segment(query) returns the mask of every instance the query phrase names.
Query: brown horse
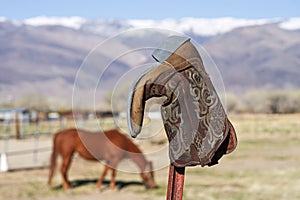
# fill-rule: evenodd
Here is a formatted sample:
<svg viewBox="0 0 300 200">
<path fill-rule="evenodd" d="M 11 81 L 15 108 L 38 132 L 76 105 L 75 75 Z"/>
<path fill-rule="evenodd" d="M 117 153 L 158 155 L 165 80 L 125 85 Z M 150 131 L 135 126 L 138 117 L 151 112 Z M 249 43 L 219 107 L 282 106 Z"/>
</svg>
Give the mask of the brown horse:
<svg viewBox="0 0 300 200">
<path fill-rule="evenodd" d="M 77 152 L 82 157 L 88 160 L 102 160 L 106 162 L 104 170 L 97 182 L 97 188 L 100 188 L 103 180 L 107 174 L 108 170 L 112 171 L 110 186 L 113 190 L 115 186 L 116 167 L 120 161 L 126 158 L 130 158 L 139 167 L 141 176 L 144 184 L 147 189 L 156 187 L 156 184 L 154 180 L 154 173 L 152 169 L 152 162 L 146 160 L 141 150 L 127 137 L 116 129 L 103 132 L 90 132 L 73 128 L 74 129 L 69 129 L 63 130 L 55 134 L 53 142 L 53 149 L 50 161 L 50 170 L 48 182 L 50 186 L 56 165 L 56 158 L 59 154 L 62 158 L 61 172 L 63 180 L 63 188 L 66 190 L 71 188 L 71 187 L 68 181 L 67 173 L 74 153 Z"/>
</svg>

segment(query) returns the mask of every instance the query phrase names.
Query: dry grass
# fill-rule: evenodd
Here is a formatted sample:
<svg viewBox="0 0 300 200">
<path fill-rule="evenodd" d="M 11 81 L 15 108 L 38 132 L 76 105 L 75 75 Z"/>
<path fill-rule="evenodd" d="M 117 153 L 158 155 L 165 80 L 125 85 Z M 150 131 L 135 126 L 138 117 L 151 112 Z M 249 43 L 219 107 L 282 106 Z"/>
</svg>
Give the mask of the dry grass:
<svg viewBox="0 0 300 200">
<path fill-rule="evenodd" d="M 220 164 L 212 167 L 194 167 L 186 169 L 186 175 L 184 193 L 184 199 L 189 200 L 199 199 L 214 200 L 220 199 L 225 200 L 239 200 L 243 199 L 250 200 L 283 200 L 287 199 L 292 200 L 300 199 L 300 119 L 300 114 L 295 114 L 291 115 L 232 115 L 230 117 L 237 131 L 239 142 L 237 149 L 232 154 L 224 156 L 220 161 Z M 118 172 L 117 177 L 118 183 L 121 188 L 120 191 L 112 191 L 108 194 L 109 189 L 105 189 L 96 195 L 95 182 L 102 170 L 102 165 L 93 163 L 76 158 L 71 168 L 70 177 L 73 185 L 77 185 L 73 190 L 72 195 L 66 193 L 60 188 L 61 180 L 58 174 L 55 176 L 54 183 L 55 187 L 49 188 L 46 185 L 48 170 L 43 169 L 28 171 L 20 171 L 4 173 L 0 173 L 0 199 L 47 199 L 51 200 L 70 199 L 98 199 L 103 196 L 107 199 L 115 199 L 121 195 L 123 200 L 130 199 L 164 199 L 166 190 L 168 169 L 164 168 L 156 172 L 156 178 L 160 187 L 158 189 L 146 191 L 140 183 L 141 180 L 138 174 L 133 174 L 122 172 Z M 146 145 L 141 148 L 149 148 Z M 108 187 L 107 182 L 103 186 Z"/>
</svg>

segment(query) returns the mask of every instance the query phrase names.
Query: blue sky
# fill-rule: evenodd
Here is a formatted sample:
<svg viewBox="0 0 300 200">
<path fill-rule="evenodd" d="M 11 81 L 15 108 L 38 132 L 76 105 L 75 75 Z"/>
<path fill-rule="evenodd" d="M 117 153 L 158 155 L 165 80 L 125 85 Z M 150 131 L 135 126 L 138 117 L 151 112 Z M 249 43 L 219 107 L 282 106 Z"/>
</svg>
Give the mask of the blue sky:
<svg viewBox="0 0 300 200">
<path fill-rule="evenodd" d="M 124 19 L 158 19 L 171 18 L 194 17 L 207 18 L 224 17 L 247 18 L 253 19 L 264 18 L 278 18 L 300 17 L 300 1 L 296 0 L 237 0 L 208 0 L 204 1 L 196 0 L 175 0 L 171 1 L 163 0 L 102 0 L 77 0 L 53 0 L 49 1 L 35 0 L 0 0 L 0 15 L 7 18 L 19 20 L 39 16 L 79 16 L 89 18 L 101 18 Z"/>
</svg>

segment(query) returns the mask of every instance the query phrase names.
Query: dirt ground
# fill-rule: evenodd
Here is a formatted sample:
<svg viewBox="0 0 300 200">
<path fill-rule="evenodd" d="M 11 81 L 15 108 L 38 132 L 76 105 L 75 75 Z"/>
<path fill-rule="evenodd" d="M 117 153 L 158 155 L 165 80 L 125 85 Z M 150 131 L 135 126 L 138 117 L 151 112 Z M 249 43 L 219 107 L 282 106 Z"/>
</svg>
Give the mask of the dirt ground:
<svg viewBox="0 0 300 200">
<path fill-rule="evenodd" d="M 237 148 L 232 154 L 224 156 L 220 161 L 220 164 L 212 167 L 191 167 L 186 170 L 184 193 L 184 200 L 204 199 L 213 200 L 221 199 L 224 200 L 255 200 L 259 199 L 270 200 L 295 200 L 300 199 L 300 115 L 238 115 L 230 117 L 237 131 L 239 143 Z M 9 172 L 4 172 L 0 173 L 0 199 L 23 200 L 35 199 L 40 200 L 76 200 L 87 199 L 92 200 L 101 199 L 114 200 L 118 199 L 127 200 L 140 199 L 144 200 L 157 199 L 165 199 L 168 171 L 167 165 L 154 172 L 159 188 L 151 190 L 145 189 L 138 174 L 125 172 L 124 170 L 117 173 L 117 190 L 111 190 L 109 187 L 109 173 L 106 179 L 101 190 L 96 190 L 95 184 L 102 171 L 102 165 L 98 163 L 86 161 L 79 157 L 75 157 L 69 173 L 70 180 L 73 187 L 72 192 L 66 192 L 62 189 L 60 174 L 57 172 L 54 178 L 52 188 L 46 185 L 48 174 L 48 169 L 21 170 Z M 161 149 L 165 144 L 155 144 L 146 142 L 138 144 L 146 153 L 154 148 Z M 165 159 L 165 155 L 156 154 L 157 162 L 160 162 Z M 160 166 L 159 163 L 155 166 Z"/>
<path fill-rule="evenodd" d="M 140 199 L 144 200 L 153 199 L 165 199 L 163 195 L 157 195 L 156 191 L 161 192 L 160 189 L 155 189 L 151 192 L 154 194 L 148 194 L 143 184 L 139 174 L 119 171 L 117 172 L 116 183 L 117 188 L 114 190 L 110 189 L 109 185 L 110 177 L 110 172 L 107 176 L 106 179 L 103 183 L 101 190 L 96 189 L 96 183 L 103 169 L 103 165 L 100 163 L 87 161 L 79 157 L 75 157 L 69 172 L 70 180 L 73 189 L 67 192 L 62 189 L 60 173 L 57 168 L 51 188 L 46 184 L 48 176 L 48 168 L 22 170 L 18 170 L 0 173 L 0 199 L 30 200 L 34 199 L 41 200 L 74 200 L 88 199 L 92 200 L 101 199 L 107 199 L 114 200 L 121 199 L 125 200 Z M 167 167 L 156 172 L 156 181 L 161 182 L 167 182 Z"/>
</svg>

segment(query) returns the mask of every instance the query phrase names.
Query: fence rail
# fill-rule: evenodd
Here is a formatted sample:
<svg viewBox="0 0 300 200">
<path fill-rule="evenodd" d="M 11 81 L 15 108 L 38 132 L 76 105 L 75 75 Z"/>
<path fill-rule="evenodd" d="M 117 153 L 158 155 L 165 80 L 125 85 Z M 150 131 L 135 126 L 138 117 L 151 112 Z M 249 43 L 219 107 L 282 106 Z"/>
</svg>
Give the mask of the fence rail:
<svg viewBox="0 0 300 200">
<path fill-rule="evenodd" d="M 104 118 L 99 120 L 98 119 L 88 120 L 79 120 L 75 121 L 70 119 L 70 120 L 43 121 L 36 123 L 32 123 L 20 121 L 16 123 L 15 121 L 4 121 L 0 123 L 0 140 L 4 140 L 16 138 L 17 139 L 22 139 L 34 137 L 45 136 L 50 136 L 59 130 L 72 127 L 76 127 L 83 128 L 93 131 L 99 130 L 99 125 L 105 129 L 108 127 L 114 127 L 114 122 L 113 118 Z"/>
<path fill-rule="evenodd" d="M 8 156 L 23 155 L 34 153 L 44 152 L 51 151 L 52 148 L 50 147 L 42 147 L 44 148 L 30 149 L 22 150 L 14 151 L 6 152 L 7 157 Z"/>
</svg>

